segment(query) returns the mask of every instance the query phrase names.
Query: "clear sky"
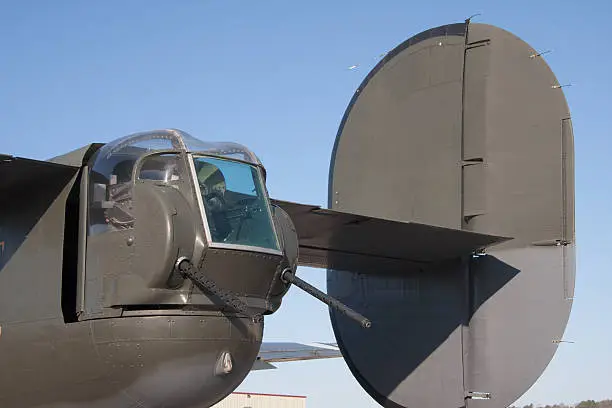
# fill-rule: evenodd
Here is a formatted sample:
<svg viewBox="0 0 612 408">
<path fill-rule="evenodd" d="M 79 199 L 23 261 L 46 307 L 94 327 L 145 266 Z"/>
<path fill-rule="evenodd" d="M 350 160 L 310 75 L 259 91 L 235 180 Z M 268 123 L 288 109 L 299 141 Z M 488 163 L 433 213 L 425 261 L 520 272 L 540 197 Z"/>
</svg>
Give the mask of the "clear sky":
<svg viewBox="0 0 612 408">
<path fill-rule="evenodd" d="M 574 84 L 565 90 L 573 117 L 576 155 L 576 222 L 578 245 L 578 272 L 574 308 L 565 337 L 576 344 L 563 344 L 538 383 L 517 402 L 547 403 L 612 398 L 612 323 L 610 316 L 612 309 L 612 192 L 609 173 L 612 119 L 611 47 L 609 37 L 612 3 L 605 1 L 461 1 L 411 2 L 403 0 L 369 1 L 200 0 L 160 1 L 146 0 L 116 1 L 5 0 L 0 2 L 0 95 L 1 153 L 45 159 L 94 141 L 105 142 L 132 132 L 163 127 L 179 127 L 202 139 L 238 141 L 252 148 L 267 167 L 270 194 L 277 198 L 326 206 L 329 157 L 339 122 L 355 89 L 376 61 L 376 56 L 429 27 L 460 21 L 476 13 L 482 14 L 473 21 L 490 23 L 510 30 L 539 50 L 554 50 L 545 57 L 561 82 Z M 343 360 L 286 363 L 278 370 L 251 373 L 238 390 L 308 395 L 308 407 L 377 407 L 354 380 Z M 293 287 L 280 312 L 267 319 L 265 341 L 334 341 L 326 307 Z M 304 267 L 299 275 L 325 290 L 325 272 Z M 347 70 L 353 64 L 362 64 L 358 70 Z"/>
</svg>

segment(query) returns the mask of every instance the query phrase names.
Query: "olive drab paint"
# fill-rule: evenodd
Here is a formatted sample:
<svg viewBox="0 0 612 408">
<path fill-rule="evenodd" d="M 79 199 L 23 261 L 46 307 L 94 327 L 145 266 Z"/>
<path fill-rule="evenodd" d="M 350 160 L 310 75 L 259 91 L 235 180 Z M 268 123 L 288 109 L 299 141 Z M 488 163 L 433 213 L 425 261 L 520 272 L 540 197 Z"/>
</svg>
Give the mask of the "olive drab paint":
<svg viewBox="0 0 612 408">
<path fill-rule="evenodd" d="M 360 274 L 332 269 L 328 270 L 328 292 L 372 320 L 372 330 L 361 331 L 334 310 L 330 312 L 336 338 L 349 367 L 364 389 L 384 407 L 506 407 L 515 401 L 536 381 L 555 353 L 567 323 L 572 304 L 575 270 L 573 133 L 569 111 L 563 92 L 550 68 L 531 46 L 502 28 L 468 22 L 429 29 L 405 41 L 385 56 L 357 89 L 342 120 L 331 158 L 328 205 L 335 210 L 399 221 L 410 221 L 513 238 L 481 253 L 463 256 L 445 264 L 405 264 L 392 273 Z M 395 236 L 407 246 L 414 245 L 410 237 Z"/>
</svg>

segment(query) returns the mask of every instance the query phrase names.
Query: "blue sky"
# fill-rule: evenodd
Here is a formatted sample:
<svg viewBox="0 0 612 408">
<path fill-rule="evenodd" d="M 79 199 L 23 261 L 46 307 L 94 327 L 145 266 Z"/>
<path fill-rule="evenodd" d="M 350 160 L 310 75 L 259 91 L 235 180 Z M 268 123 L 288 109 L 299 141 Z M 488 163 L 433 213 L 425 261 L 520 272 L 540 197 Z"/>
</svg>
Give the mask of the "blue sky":
<svg viewBox="0 0 612 408">
<path fill-rule="evenodd" d="M 577 343 L 563 345 L 539 381 L 518 402 L 548 403 L 611 398 L 612 336 L 611 309 L 612 265 L 612 191 L 608 172 L 612 122 L 609 73 L 612 69 L 608 30 L 612 13 L 612 3 L 601 1 L 438 1 L 434 3 L 398 1 L 232 1 L 61 1 L 7 1 L 0 2 L 0 122 L 2 126 L 0 152 L 45 159 L 94 141 L 104 142 L 137 131 L 163 127 L 178 127 L 202 139 L 235 141 L 250 146 L 267 166 L 270 194 L 276 198 L 325 205 L 329 159 L 337 128 L 351 95 L 376 61 L 376 56 L 426 28 L 463 20 L 472 14 L 481 13 L 474 21 L 493 24 L 512 31 L 538 49 L 554 51 L 545 57 L 561 82 L 574 84 L 565 90 L 573 117 L 576 155 L 576 225 L 579 248 L 575 305 L 565 337 Z M 343 360 L 283 364 L 280 370 L 252 373 L 238 390 L 308 395 L 308 407 L 377 406 L 352 378 Z M 326 307 L 293 288 L 280 312 L 267 319 L 265 340 L 333 341 Z M 303 268 L 301 276 L 324 290 L 325 272 Z M 353 64 L 362 64 L 358 70 L 346 70 Z"/>
</svg>

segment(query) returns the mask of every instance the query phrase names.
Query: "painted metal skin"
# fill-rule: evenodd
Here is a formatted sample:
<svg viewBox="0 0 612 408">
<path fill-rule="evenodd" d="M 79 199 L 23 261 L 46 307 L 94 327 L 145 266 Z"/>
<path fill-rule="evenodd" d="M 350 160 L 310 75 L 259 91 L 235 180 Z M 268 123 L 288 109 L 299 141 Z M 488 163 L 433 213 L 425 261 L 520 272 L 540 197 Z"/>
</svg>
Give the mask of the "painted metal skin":
<svg viewBox="0 0 612 408">
<path fill-rule="evenodd" d="M 200 265 L 226 289 L 232 290 L 253 308 L 269 314 L 276 310 L 288 286 L 276 278 L 281 268 L 295 264 L 297 241 L 292 239 L 287 226 L 277 223 L 278 230 L 283 233 L 283 246 L 293 246 L 287 251 L 235 250 L 211 247 L 205 222 L 199 214 L 197 200 L 186 176 L 179 186 L 146 180 L 133 180 L 130 207 L 137 222 L 130 228 L 95 234 L 87 227 L 93 216 L 87 207 L 94 204 L 91 193 L 95 173 L 88 171 L 105 152 L 100 145 L 92 145 L 48 162 L 40 162 L 3 156 L 2 205 L 2 233 L 4 242 L 0 267 L 0 407 L 200 407 L 212 405 L 233 391 L 254 366 L 262 340 L 263 322 L 255 323 L 229 309 L 210 293 L 204 293 L 187 280 L 175 276 L 171 289 L 166 283 L 175 272 L 173 268 L 177 258 L 187 258 Z M 149 133 L 179 139 L 186 135 L 179 131 L 170 130 Z M 144 154 L 134 165 L 134 172 L 151 157 Z M 147 140 L 147 133 L 130 136 L 126 141 Z M 174 154 L 186 163 L 188 154 L 178 148 Z"/>
<path fill-rule="evenodd" d="M 338 344 L 354 376 L 372 397 L 385 407 L 506 407 L 515 401 L 537 380 L 555 353 L 566 326 L 572 305 L 575 274 L 574 191 L 573 135 L 568 106 L 554 74 L 537 51 L 512 34 L 494 26 L 467 22 L 434 28 L 414 36 L 394 49 L 369 73 L 353 97 L 341 123 L 331 159 L 328 204 L 334 210 L 399 221 L 411 221 L 469 231 L 513 237 L 481 254 L 461 256 L 447 263 L 403 263 L 372 273 L 355 274 L 336 267 L 328 271 L 328 293 L 374 321 L 371 331 L 359 331 L 351 322 L 333 310 L 329 312 Z"/>
<path fill-rule="evenodd" d="M 179 130 L 160 130 L 128 136 L 105 145 L 95 143 L 45 162 L 0 155 L 0 406 L 10 408 L 183 408 L 211 406 L 232 392 L 251 370 L 274 368 L 273 362 L 339 357 L 336 345 L 304 346 L 292 344 L 262 345 L 263 321 L 254 321 L 232 308 L 225 300 L 177 272 L 178 261 L 189 260 L 222 288 L 235 294 L 251 311 L 267 315 L 277 311 L 290 285 L 281 279 L 282 271 L 304 265 L 328 269 L 328 293 L 373 321 L 367 330 L 331 309 L 330 314 L 339 349 L 355 377 L 369 394 L 384 407 L 505 407 L 522 394 L 537 378 L 553 356 L 568 319 L 574 284 L 573 137 L 567 104 L 549 67 L 527 44 L 497 27 L 466 23 L 435 28 L 419 34 L 397 47 L 370 73 L 351 101 L 337 136 L 330 167 L 329 209 L 269 199 L 263 185 L 266 206 L 250 216 L 271 218 L 273 234 L 263 246 L 236 245 L 215 237 L 219 232 L 195 162 L 197 155 L 245 163 L 265 182 L 265 168 L 243 145 L 204 143 Z M 474 400 L 475 392 L 485 392 L 484 400 Z M 133 158 L 126 168 L 121 157 Z"/>
</svg>

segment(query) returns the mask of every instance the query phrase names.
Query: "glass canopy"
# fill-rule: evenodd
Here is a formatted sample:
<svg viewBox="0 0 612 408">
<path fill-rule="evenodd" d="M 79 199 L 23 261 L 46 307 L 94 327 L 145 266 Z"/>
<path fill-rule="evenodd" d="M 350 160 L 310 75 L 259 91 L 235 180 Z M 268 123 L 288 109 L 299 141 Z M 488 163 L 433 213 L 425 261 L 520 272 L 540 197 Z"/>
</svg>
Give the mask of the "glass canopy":
<svg viewBox="0 0 612 408">
<path fill-rule="evenodd" d="M 237 143 L 229 142 L 206 142 L 195 138 L 189 134 L 180 130 L 174 129 L 164 129 L 132 134 L 111 142 L 105 145 L 100 149 L 98 157 L 108 159 L 113 155 L 123 154 L 129 152 L 138 157 L 156 150 L 178 150 L 188 152 L 197 152 L 202 154 L 240 160 L 257 165 L 261 165 L 256 155 L 244 146 Z"/>
<path fill-rule="evenodd" d="M 133 211 L 133 187 L 135 180 L 152 180 L 169 184 L 193 177 L 196 190 L 193 195 L 201 198 L 204 212 L 203 217 L 212 246 L 235 247 L 251 247 L 277 251 L 279 247 L 263 178 L 263 167 L 255 154 L 240 144 L 228 142 L 217 143 L 201 141 L 182 131 L 174 129 L 168 129 L 132 134 L 106 144 L 94 155 L 90 173 L 90 235 L 132 228 L 135 222 Z M 185 162 L 185 154 L 192 163 Z M 141 169 L 135 175 L 135 167 Z"/>
</svg>

